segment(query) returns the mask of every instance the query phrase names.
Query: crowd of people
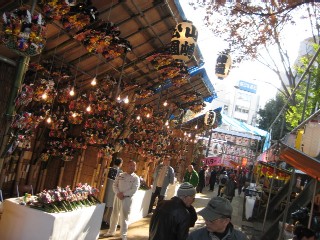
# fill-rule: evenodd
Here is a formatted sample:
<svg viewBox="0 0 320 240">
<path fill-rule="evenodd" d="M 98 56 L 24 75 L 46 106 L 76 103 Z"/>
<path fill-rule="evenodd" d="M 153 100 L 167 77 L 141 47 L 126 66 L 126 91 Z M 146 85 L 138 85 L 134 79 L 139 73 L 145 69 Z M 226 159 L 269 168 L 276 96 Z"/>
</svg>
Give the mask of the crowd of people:
<svg viewBox="0 0 320 240">
<path fill-rule="evenodd" d="M 237 189 L 237 195 L 241 195 L 246 182 L 248 179 L 246 170 L 241 170 L 227 169 L 223 167 L 218 166 L 210 168 L 208 165 L 204 165 L 198 173 L 194 169 L 194 164 L 189 165 L 184 177 L 184 182 L 188 182 L 192 184 L 196 189 L 197 193 L 201 193 L 205 187 L 208 187 L 209 191 L 213 191 L 216 184 L 218 185 L 218 192 L 217 196 L 226 197 L 231 203 Z"/>
<path fill-rule="evenodd" d="M 221 239 L 243 240 L 248 239 L 246 234 L 234 228 L 231 219 L 233 209 L 231 203 L 235 194 L 241 195 L 242 190 L 247 180 L 246 171 L 236 171 L 232 169 L 226 169 L 222 167 L 214 167 L 210 170 L 209 166 L 205 165 L 197 173 L 193 163 L 187 167 L 183 180 L 179 187 L 175 196 L 168 200 L 164 200 L 169 185 L 174 183 L 175 175 L 174 170 L 170 165 L 170 157 L 165 157 L 161 163 L 155 168 L 153 176 L 152 193 L 151 199 L 149 205 L 148 213 L 151 217 L 149 225 L 149 240 L 204 240 Z M 111 179 L 113 195 L 113 203 L 111 207 L 108 203 L 105 215 L 110 216 L 111 209 L 111 217 L 104 218 L 104 221 L 109 221 L 109 231 L 101 237 L 113 237 L 119 223 L 122 240 L 127 240 L 128 223 L 128 219 L 132 206 L 132 196 L 139 190 L 140 181 L 139 177 L 135 174 L 136 163 L 130 159 L 128 166 L 128 171 L 123 173 L 120 169 L 122 163 L 122 159 L 116 159 L 113 166 L 110 170 L 108 177 Z M 197 193 L 201 193 L 206 187 L 208 191 L 213 191 L 216 184 L 218 187 L 217 195 L 210 199 L 205 207 L 197 213 L 193 205 Z M 206 225 L 194 231 L 189 232 L 190 228 L 195 226 L 199 214 L 204 220 Z M 313 235 L 309 231 L 307 235 L 309 238 L 301 238 L 301 234 L 308 231 L 298 231 L 295 239 L 313 239 Z M 154 209 L 156 198 L 158 198 L 156 206 Z"/>
</svg>

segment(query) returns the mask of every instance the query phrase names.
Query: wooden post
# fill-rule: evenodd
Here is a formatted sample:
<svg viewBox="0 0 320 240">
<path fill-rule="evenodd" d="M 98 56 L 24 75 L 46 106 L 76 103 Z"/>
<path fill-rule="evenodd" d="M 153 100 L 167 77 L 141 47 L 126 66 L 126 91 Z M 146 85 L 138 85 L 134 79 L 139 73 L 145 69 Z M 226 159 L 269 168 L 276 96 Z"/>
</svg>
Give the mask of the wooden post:
<svg viewBox="0 0 320 240">
<path fill-rule="evenodd" d="M 104 157 L 102 158 L 102 162 L 101 175 L 99 194 L 99 199 L 102 203 L 103 202 L 106 188 L 107 183 L 108 179 L 107 177 L 109 166 L 110 168 L 111 158 L 113 157 L 109 156 L 108 157 Z"/>
<path fill-rule="evenodd" d="M 74 177 L 73 179 L 72 186 L 70 187 L 74 188 L 76 184 L 76 181 L 78 173 L 80 162 L 81 155 L 79 156 L 78 154 L 77 161 Z"/>
<path fill-rule="evenodd" d="M 97 167 L 96 171 L 94 175 L 95 179 L 94 177 L 94 187 L 99 188 L 99 178 L 98 178 L 100 174 L 101 167 L 101 163 L 99 163 Z"/>
<path fill-rule="evenodd" d="M 79 168 L 77 165 L 78 171 L 77 177 L 76 180 L 76 184 L 75 182 L 74 186 L 80 182 L 80 178 L 82 170 L 84 160 L 85 152 L 86 151 L 83 151 L 80 159 Z"/>
<path fill-rule="evenodd" d="M 94 181 L 97 171 L 97 169 L 94 169 L 91 179 L 90 185 L 94 187 Z"/>
<path fill-rule="evenodd" d="M 21 177 L 22 161 L 23 157 L 23 153 L 20 153 L 20 157 L 19 155 L 17 166 L 15 172 L 15 182 L 14 189 L 16 189 L 16 186 L 19 186 Z"/>
<path fill-rule="evenodd" d="M 61 186 L 64 173 L 65 168 L 63 165 L 60 170 L 59 178 L 58 182 L 58 186 Z"/>
<path fill-rule="evenodd" d="M 45 169 L 41 172 L 43 172 L 41 181 L 40 186 L 40 190 L 41 192 L 44 188 L 44 185 L 47 173 L 47 169 Z"/>
</svg>

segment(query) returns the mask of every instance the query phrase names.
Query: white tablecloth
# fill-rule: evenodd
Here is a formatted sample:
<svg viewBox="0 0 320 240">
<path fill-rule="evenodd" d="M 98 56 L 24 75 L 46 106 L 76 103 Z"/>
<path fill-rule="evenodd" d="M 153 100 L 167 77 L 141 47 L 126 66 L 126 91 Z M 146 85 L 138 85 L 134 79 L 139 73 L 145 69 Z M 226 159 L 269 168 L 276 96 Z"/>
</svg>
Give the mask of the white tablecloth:
<svg viewBox="0 0 320 240">
<path fill-rule="evenodd" d="M 106 205 L 106 207 L 111 207 L 111 208 L 113 207 L 113 203 L 115 195 L 114 191 L 113 190 L 113 186 L 114 180 L 108 178 L 107 183 L 107 185 L 105 191 L 104 202 Z"/>
<path fill-rule="evenodd" d="M 245 215 L 247 220 L 252 217 L 253 213 L 254 205 L 255 205 L 256 197 L 246 196 L 245 209 Z"/>
<path fill-rule="evenodd" d="M 99 204 L 95 206 L 87 207 L 70 212 L 53 214 L 30 208 L 16 203 L 16 198 L 11 199 L 6 199 L 4 202 L 4 208 L 0 223 L 0 239 L 3 240 L 85 240 L 93 240 L 98 238 L 102 220 L 102 216 L 104 211 L 104 204 Z"/>
<path fill-rule="evenodd" d="M 168 200 L 175 196 L 176 196 L 177 191 L 180 185 L 179 183 L 175 183 L 173 184 L 169 184 L 168 186 L 167 193 L 165 199 L 166 200 Z"/>
<path fill-rule="evenodd" d="M 152 193 L 152 190 L 150 189 L 148 190 L 138 190 L 134 196 L 133 197 L 131 212 L 129 216 L 129 224 L 138 221 L 144 217 L 147 216 L 151 197 Z"/>
</svg>

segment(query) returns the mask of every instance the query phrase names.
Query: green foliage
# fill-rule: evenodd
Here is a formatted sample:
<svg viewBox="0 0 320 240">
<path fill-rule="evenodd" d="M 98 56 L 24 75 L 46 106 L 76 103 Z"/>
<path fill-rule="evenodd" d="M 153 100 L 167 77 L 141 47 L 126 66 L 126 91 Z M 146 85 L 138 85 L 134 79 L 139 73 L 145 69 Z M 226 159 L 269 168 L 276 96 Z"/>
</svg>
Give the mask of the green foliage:
<svg viewBox="0 0 320 240">
<path fill-rule="evenodd" d="M 258 122 L 258 127 L 264 130 L 269 131 L 269 128 L 283 107 L 285 103 L 285 101 L 283 95 L 279 94 L 277 94 L 275 99 L 272 99 L 267 102 L 264 108 L 265 109 L 260 109 L 258 112 L 259 117 Z M 282 126 L 283 117 L 280 117 L 277 121 L 273 126 L 272 131 L 272 140 L 277 140 L 282 138 L 284 134 L 289 131 L 285 128 L 285 124 L 283 130 L 281 130 Z M 282 136 L 281 134 L 282 131 Z"/>
<path fill-rule="evenodd" d="M 306 97 L 309 74 L 307 74 L 303 81 L 299 86 L 299 87 L 295 93 L 295 105 L 289 106 L 289 109 L 286 114 L 287 123 L 290 124 L 290 127 L 293 128 L 299 125 L 299 123 L 314 113 L 320 100 L 320 70 L 318 67 L 320 63 L 320 56 L 317 56 L 315 63 L 311 66 L 310 71 L 310 82 L 307 97 Z M 300 58 L 299 63 L 295 68 L 297 72 L 298 76 L 300 76 L 306 71 L 307 67 L 315 52 L 318 50 L 319 46 L 317 43 L 313 45 L 314 52 L 305 55 Z"/>
</svg>

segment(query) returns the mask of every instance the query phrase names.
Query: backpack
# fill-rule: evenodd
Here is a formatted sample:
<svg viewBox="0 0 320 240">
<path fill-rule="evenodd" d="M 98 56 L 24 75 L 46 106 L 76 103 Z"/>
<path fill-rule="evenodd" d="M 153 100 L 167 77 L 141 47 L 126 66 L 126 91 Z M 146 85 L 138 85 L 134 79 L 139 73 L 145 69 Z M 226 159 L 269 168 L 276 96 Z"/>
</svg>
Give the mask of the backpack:
<svg viewBox="0 0 320 240">
<path fill-rule="evenodd" d="M 220 182 L 223 184 L 226 184 L 227 180 L 227 178 L 225 177 L 223 177 Z"/>
</svg>

